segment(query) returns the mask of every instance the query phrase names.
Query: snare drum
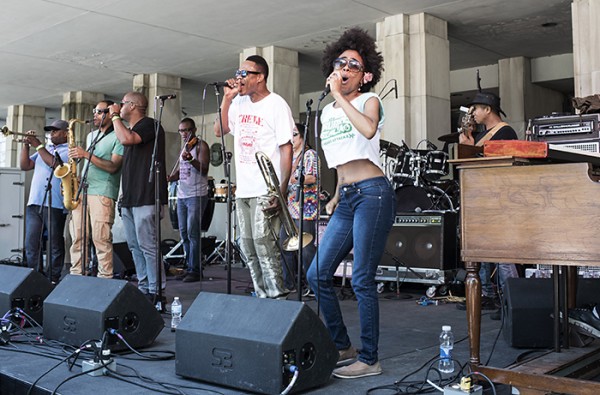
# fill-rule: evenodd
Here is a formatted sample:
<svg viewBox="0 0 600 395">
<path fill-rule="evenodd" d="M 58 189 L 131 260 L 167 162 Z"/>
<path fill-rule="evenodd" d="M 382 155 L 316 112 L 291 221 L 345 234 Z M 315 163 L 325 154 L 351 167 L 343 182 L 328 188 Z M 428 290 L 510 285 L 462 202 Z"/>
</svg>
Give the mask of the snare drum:
<svg viewBox="0 0 600 395">
<path fill-rule="evenodd" d="M 216 202 L 220 202 L 223 203 L 227 201 L 228 189 L 228 184 L 226 183 L 217 183 L 219 184 L 215 184 L 214 191 L 214 197 Z M 236 187 L 234 183 L 231 183 L 231 189 L 232 187 L 231 193 L 233 199 L 235 197 L 235 193 Z"/>
<path fill-rule="evenodd" d="M 437 180 L 441 177 L 447 175 L 449 171 L 448 158 L 448 154 L 442 151 L 431 151 L 427 153 L 426 158 L 425 177 L 431 180 Z"/>
<path fill-rule="evenodd" d="M 407 184 L 413 184 L 413 177 L 412 173 L 414 165 L 414 154 L 409 151 L 401 151 L 396 160 L 396 165 L 394 170 L 393 177 L 394 181 L 402 185 Z"/>
</svg>

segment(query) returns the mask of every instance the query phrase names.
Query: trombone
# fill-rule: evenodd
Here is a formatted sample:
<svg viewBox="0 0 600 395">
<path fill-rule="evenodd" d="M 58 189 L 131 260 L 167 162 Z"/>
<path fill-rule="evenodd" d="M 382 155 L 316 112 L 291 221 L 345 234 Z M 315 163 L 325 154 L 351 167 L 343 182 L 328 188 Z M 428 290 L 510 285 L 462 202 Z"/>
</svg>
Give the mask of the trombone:
<svg viewBox="0 0 600 395">
<path fill-rule="evenodd" d="M 12 132 L 14 131 L 9 130 L 7 126 L 5 126 L 0 129 L 0 133 L 1 133 L 6 137 L 11 136 L 9 135 L 17 136 L 30 137 L 34 137 L 39 138 L 37 135 L 17 132 Z M 16 142 L 23 142 L 23 139 L 15 139 Z"/>
</svg>

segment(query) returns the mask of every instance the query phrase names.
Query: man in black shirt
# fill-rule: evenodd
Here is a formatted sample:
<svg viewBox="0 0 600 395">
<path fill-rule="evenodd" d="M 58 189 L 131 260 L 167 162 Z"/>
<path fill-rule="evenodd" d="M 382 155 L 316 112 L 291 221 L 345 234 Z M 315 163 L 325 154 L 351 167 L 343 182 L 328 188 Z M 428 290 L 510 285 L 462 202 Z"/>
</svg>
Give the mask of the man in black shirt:
<svg viewBox="0 0 600 395">
<path fill-rule="evenodd" d="M 506 116 L 500 106 L 500 98 L 492 92 L 478 92 L 472 102 L 469 111 L 473 116 L 474 120 L 478 125 L 483 125 L 486 129 L 476 134 L 475 130 L 467 128 L 459 136 L 459 143 L 467 145 L 483 146 L 484 142 L 490 140 L 514 140 L 518 139 L 517 135 L 513 128 L 501 119 L 500 114 Z M 481 263 L 480 275 L 482 288 L 482 309 L 495 309 L 499 306 L 491 280 L 491 274 L 493 270 L 493 263 Z M 498 280 L 499 290 L 503 289 L 507 278 L 518 277 L 518 272 L 514 264 L 500 264 L 498 267 Z M 497 312 L 491 315 L 491 319 L 500 319 L 500 314 Z"/>
<path fill-rule="evenodd" d="M 112 121 L 117 138 L 124 146 L 122 181 L 122 217 L 128 245 L 133 255 L 138 281 L 138 288 L 155 304 L 159 285 L 164 289 L 167 284 L 161 259 L 157 265 L 157 254 L 161 254 L 156 247 L 156 228 L 155 221 L 161 221 L 155 217 L 155 182 L 159 181 L 160 206 L 167 204 L 167 190 L 165 166 L 165 135 L 162 126 L 158 125 L 158 146 L 156 159 L 160 164 L 160 176 L 158 180 L 153 176 L 152 181 L 148 183 L 155 140 L 155 120 L 146 116 L 148 101 L 144 95 L 138 92 L 128 92 L 124 96 L 120 104 L 114 104 L 109 107 Z M 158 280 L 157 266 L 162 272 L 162 284 L 157 284 Z M 129 127 L 125 126 L 122 120 L 127 121 Z"/>
</svg>

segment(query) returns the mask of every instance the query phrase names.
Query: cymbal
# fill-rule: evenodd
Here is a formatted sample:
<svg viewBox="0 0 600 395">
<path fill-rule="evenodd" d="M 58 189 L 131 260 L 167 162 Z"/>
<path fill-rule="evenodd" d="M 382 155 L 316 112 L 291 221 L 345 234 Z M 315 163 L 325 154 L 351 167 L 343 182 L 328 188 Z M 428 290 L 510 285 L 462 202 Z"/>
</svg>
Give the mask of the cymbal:
<svg viewBox="0 0 600 395">
<path fill-rule="evenodd" d="M 451 132 L 453 133 L 446 134 L 439 137 L 438 136 L 438 140 L 443 142 L 450 143 L 458 143 L 459 141 L 459 134 L 461 133 L 455 132 Z"/>
</svg>

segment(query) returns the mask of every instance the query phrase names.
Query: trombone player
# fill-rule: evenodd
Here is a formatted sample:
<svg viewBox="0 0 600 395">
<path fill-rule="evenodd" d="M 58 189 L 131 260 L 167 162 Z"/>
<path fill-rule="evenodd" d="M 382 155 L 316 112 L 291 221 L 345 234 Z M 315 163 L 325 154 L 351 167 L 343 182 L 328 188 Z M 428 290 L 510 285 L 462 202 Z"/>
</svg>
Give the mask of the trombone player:
<svg viewBox="0 0 600 395">
<path fill-rule="evenodd" d="M 68 147 L 67 143 L 68 131 L 68 123 L 63 120 L 55 120 L 51 125 L 45 126 L 44 130 L 50 134 L 50 141 L 46 146 L 34 135 L 35 131 L 28 131 L 23 139 L 23 144 L 20 155 L 20 168 L 25 171 L 34 170 L 28 203 L 26 209 L 25 258 L 28 266 L 43 273 L 41 254 L 42 239 L 44 228 L 48 228 L 51 262 L 50 273 L 44 273 L 53 283 L 57 283 L 60 279 L 65 257 L 65 243 L 63 235 L 67 212 L 64 206 L 61 191 L 61 180 L 53 176 L 53 169 L 62 162 L 68 162 Z M 30 157 L 30 147 L 34 147 L 35 151 Z M 51 200 L 50 216 L 48 214 L 49 200 Z M 51 191 L 51 197 L 46 193 Z"/>
<path fill-rule="evenodd" d="M 77 146 L 69 147 L 69 159 L 84 159 L 89 162 L 89 166 L 86 179 L 88 190 L 81 195 L 83 199 L 87 199 L 87 217 L 88 221 L 83 218 L 83 204 L 79 204 L 72 212 L 72 216 L 69 227 L 72 243 L 70 250 L 71 260 L 70 274 L 80 275 L 85 274 L 85 268 L 86 262 L 82 262 L 82 252 L 88 243 L 83 243 L 83 234 L 89 240 L 87 230 L 91 228 L 93 242 L 98 260 L 98 269 L 97 278 L 113 278 L 113 257 L 112 228 L 115 218 L 115 203 L 118 197 L 124 148 L 116 137 L 108 108 L 115 102 L 108 100 L 99 101 L 93 111 L 93 124 L 98 128 L 87 136 L 87 149 Z M 88 224 L 84 233 L 83 224 Z"/>
<path fill-rule="evenodd" d="M 269 72 L 268 63 L 260 56 L 254 55 L 247 58 L 236 72 L 234 78 L 228 80 L 224 92 L 222 107 L 222 132 L 218 120 L 213 127 L 217 137 L 230 133 L 234 136 L 236 179 L 236 212 L 240 230 L 240 247 L 246 257 L 257 298 L 285 298 L 289 292 L 284 286 L 280 256 L 275 235 L 279 233 L 280 222 L 277 217 L 269 218 L 266 212 L 287 207 L 278 207 L 277 197 L 267 194 L 268 188 L 264 180 L 255 155 L 259 151 L 263 152 L 270 158 L 280 183 L 280 194 L 285 197 L 292 166 L 292 134 L 294 122 L 290 108 L 282 97 L 269 91 L 266 84 Z"/>
</svg>

